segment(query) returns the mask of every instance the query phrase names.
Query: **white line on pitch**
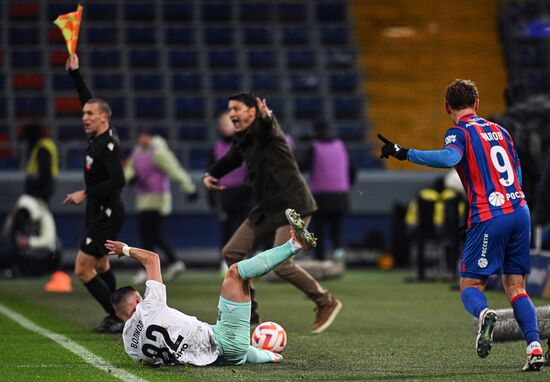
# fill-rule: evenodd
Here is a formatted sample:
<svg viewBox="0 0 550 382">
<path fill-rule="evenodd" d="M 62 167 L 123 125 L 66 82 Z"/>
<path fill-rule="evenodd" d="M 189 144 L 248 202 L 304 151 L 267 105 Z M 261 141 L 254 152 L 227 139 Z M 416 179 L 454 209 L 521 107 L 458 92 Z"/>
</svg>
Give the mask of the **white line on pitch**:
<svg viewBox="0 0 550 382">
<path fill-rule="evenodd" d="M 37 325 L 25 317 L 1 304 L 0 305 L 0 312 L 26 329 L 46 337 L 50 339 L 71 352 L 82 358 L 85 362 L 118 378 L 125 382 L 147 382 L 147 381 L 124 370 L 116 367 L 106 361 L 70 339 L 60 334 L 48 330 Z"/>
</svg>

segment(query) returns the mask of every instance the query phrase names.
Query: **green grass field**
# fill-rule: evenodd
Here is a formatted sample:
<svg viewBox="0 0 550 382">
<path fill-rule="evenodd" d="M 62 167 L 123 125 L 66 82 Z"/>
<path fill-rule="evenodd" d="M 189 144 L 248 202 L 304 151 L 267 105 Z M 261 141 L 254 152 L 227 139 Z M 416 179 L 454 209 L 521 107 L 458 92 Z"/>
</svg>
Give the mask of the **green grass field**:
<svg viewBox="0 0 550 382">
<path fill-rule="evenodd" d="M 463 309 L 457 291 L 451 291 L 447 283 L 408 283 L 404 281 L 406 274 L 400 272 L 350 271 L 343 279 L 322 284 L 342 300 L 344 308 L 332 327 L 325 333 L 315 336 L 308 334 L 314 316 L 312 303 L 290 285 L 257 282 L 261 318 L 281 323 L 285 327 L 289 340 L 283 364 L 241 366 L 237 367 L 168 367 L 153 369 L 134 364 L 125 354 L 119 336 L 94 334 L 90 330 L 104 317 L 99 307 L 75 279 L 75 292 L 68 294 L 48 294 L 41 291 L 46 279 L 0 280 L 0 303 L 48 330 L 64 335 L 115 366 L 148 381 L 210 381 L 367 380 L 478 381 L 537 381 L 550 380 L 550 369 L 536 373 L 522 373 L 525 346 L 523 342 L 496 344 L 488 359 L 479 359 L 475 353 L 472 319 Z M 107 371 L 96 369 L 74 354 L 47 338 L 27 330 L 0 313 L 0 328 L 2 339 L 0 350 L 0 381 L 109 381 L 117 379 Z M 206 273 L 188 273 L 168 285 L 168 305 L 211 323 L 214 319 L 221 280 L 217 275 Z M 493 308 L 505 308 L 509 306 L 502 293 L 488 292 L 489 302 Z M 120 275 L 119 285 L 129 281 L 129 275 Z"/>
</svg>

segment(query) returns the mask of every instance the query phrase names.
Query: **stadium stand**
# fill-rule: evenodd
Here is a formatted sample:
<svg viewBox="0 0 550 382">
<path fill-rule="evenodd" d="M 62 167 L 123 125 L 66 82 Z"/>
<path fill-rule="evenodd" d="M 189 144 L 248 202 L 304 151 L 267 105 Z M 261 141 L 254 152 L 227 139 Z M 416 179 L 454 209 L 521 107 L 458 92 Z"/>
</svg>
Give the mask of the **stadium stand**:
<svg viewBox="0 0 550 382">
<path fill-rule="evenodd" d="M 500 6 L 499 23 L 499 28 L 503 45 L 509 76 L 509 83 L 514 85 L 523 84 L 529 94 L 550 94 L 550 71 L 548 67 L 550 60 L 550 52 L 547 47 L 550 36 L 550 23 L 547 16 L 550 9 L 550 1 L 527 1 L 511 1 L 505 2 Z"/>
<path fill-rule="evenodd" d="M 325 118 L 354 148 L 362 147 L 369 124 L 365 114 L 359 67 L 349 0 L 264 0 L 260 1 L 240 0 L 223 1 L 175 0 L 157 3 L 134 0 L 98 0 L 84 5 L 82 26 L 78 49 L 85 78 L 94 95 L 106 98 L 113 108 L 113 125 L 117 127 L 124 145 L 129 147 L 136 137 L 138 127 L 158 127 L 177 152 L 184 165 L 200 171 L 207 161 L 207 151 L 216 135 L 216 114 L 226 108 L 226 97 L 234 92 L 250 89 L 266 97 L 286 131 L 299 140 L 308 136 L 313 118 Z M 16 149 L 15 128 L 20 118 L 43 117 L 59 142 L 63 168 L 75 170 L 79 151 L 72 144 L 82 138 L 79 112 L 80 106 L 71 80 L 63 70 L 67 56 L 61 33 L 51 22 L 60 14 L 74 11 L 75 5 L 57 0 L 20 2 L 12 0 L 0 4 L 2 47 L 0 58 L 3 74 L 0 80 L 3 90 L 0 96 L 0 116 L 5 119 L 6 132 L 1 136 Z M 369 159 L 359 161 L 367 167 L 378 167 L 378 162 Z"/>
<path fill-rule="evenodd" d="M 352 9 L 348 14 L 355 22 L 356 31 L 353 35 L 362 49 L 356 51 L 358 64 L 369 74 L 368 81 L 363 82 L 363 90 L 368 92 L 369 102 L 375 106 L 370 109 L 371 120 L 376 127 L 369 135 L 372 141 L 376 141 L 376 132 L 390 134 L 394 140 L 412 147 L 425 149 L 441 147 L 441 136 L 449 125 L 449 118 L 442 110 L 441 97 L 446 86 L 455 78 L 469 78 L 475 81 L 481 94 L 481 113 L 486 116 L 503 110 L 502 89 L 506 88 L 506 72 L 497 27 L 497 17 L 500 1 L 486 1 L 466 0 L 443 3 L 437 0 L 425 0 L 420 7 L 418 2 L 396 2 L 390 1 L 356 0 L 351 3 Z M 419 166 L 403 161 L 388 161 L 387 166 L 393 169 L 420 170 Z M 457 60 L 457 52 L 470 52 L 475 48 L 476 54 L 463 54 Z M 425 111 L 438 111 L 432 115 L 421 115 Z M 325 28 L 339 27 L 335 22 Z M 464 20 L 468 20 L 466 29 Z"/>
</svg>

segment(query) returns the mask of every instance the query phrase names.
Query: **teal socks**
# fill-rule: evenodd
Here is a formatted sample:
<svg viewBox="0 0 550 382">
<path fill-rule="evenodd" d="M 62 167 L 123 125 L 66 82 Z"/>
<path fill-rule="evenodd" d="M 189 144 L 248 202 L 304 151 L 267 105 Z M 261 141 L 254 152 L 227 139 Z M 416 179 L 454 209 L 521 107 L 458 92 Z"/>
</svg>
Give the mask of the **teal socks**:
<svg viewBox="0 0 550 382">
<path fill-rule="evenodd" d="M 246 362 L 249 363 L 257 364 L 275 362 L 274 358 L 276 355 L 270 351 L 266 350 L 262 350 L 254 347 L 255 346 L 249 346 L 246 359 Z"/>
<path fill-rule="evenodd" d="M 282 245 L 260 253 L 252 258 L 241 261 L 237 263 L 239 274 L 244 279 L 250 279 L 262 276 L 268 273 L 282 263 L 302 250 L 294 247 L 291 244 L 292 239 Z"/>
</svg>

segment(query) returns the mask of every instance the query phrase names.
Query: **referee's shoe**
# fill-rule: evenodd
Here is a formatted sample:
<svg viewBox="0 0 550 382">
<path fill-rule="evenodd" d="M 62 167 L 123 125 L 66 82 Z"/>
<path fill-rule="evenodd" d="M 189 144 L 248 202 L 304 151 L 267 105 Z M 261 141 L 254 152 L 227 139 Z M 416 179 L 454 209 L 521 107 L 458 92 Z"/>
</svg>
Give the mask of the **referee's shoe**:
<svg viewBox="0 0 550 382">
<path fill-rule="evenodd" d="M 124 322 L 116 317 L 112 315 L 107 315 L 103 320 L 94 330 L 94 332 L 99 333 L 122 333 L 124 326 Z"/>
</svg>

